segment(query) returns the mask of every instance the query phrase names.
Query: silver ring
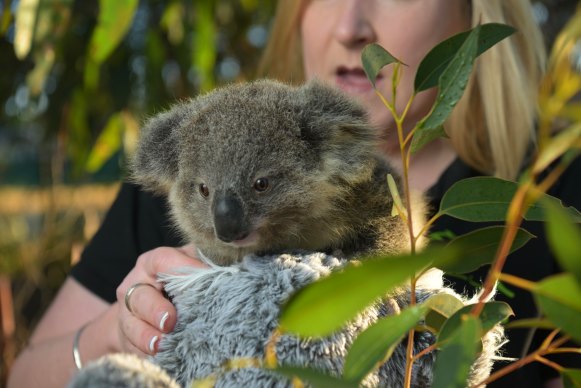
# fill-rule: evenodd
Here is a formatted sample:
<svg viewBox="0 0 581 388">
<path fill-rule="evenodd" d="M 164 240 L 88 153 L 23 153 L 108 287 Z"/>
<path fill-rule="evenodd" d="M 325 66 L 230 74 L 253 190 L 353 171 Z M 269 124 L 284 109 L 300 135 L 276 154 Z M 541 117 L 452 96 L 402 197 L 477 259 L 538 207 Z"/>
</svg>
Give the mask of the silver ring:
<svg viewBox="0 0 581 388">
<path fill-rule="evenodd" d="M 129 312 L 133 313 L 132 309 L 130 305 L 130 297 L 135 290 L 137 288 L 141 286 L 149 286 L 155 288 L 157 288 L 155 286 L 149 283 L 137 283 L 128 288 L 124 298 L 125 304 L 126 307 Z"/>
</svg>

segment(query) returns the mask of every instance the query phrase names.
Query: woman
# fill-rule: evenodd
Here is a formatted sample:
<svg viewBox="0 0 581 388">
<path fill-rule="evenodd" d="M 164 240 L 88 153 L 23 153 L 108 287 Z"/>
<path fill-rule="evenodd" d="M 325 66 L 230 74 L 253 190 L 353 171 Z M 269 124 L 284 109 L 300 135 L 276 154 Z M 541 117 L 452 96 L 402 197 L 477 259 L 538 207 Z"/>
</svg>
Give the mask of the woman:
<svg viewBox="0 0 581 388">
<path fill-rule="evenodd" d="M 393 119 L 374 93 L 364 75 L 360 63 L 361 50 L 367 43 L 378 42 L 406 64 L 398 91 L 397 107 L 401 110 L 412 92 L 414 75 L 421 58 L 438 42 L 479 22 L 499 21 L 515 26 L 520 32 L 482 57 L 464 97 L 445 126 L 452 140 L 439 140 L 430 144 L 411 160 L 411 187 L 428 192 L 436 206 L 443 191 L 458 179 L 479 173 L 515 179 L 534 136 L 535 94 L 544 59 L 541 37 L 534 23 L 526 0 L 307 0 L 281 0 L 274 23 L 271 40 L 265 52 L 261 75 L 296 83 L 315 77 L 337 86 L 360 100 L 368 110 L 372 120 L 385 139 L 381 151 L 397 165 L 399 157 Z M 196 260 L 193 247 L 169 248 L 183 245 L 169 227 L 164 200 L 150 195 L 129 184 L 124 184 L 104 223 L 32 335 L 29 346 L 17 359 L 9 382 L 10 386 L 62 386 L 76 369 L 75 364 L 85 363 L 109 352 L 130 351 L 143 355 L 154 354 L 161 335 L 171 331 L 176 319 L 175 309 L 163 296 L 155 280 L 157 272 L 166 272 L 183 265 L 203 265 Z M 405 124 L 407 129 L 428 112 L 437 92 L 430 89 L 416 97 Z M 390 71 L 388 67 L 379 76 L 378 89 L 390 91 Z M 435 229 L 461 230 L 466 227 L 443 219 Z M 521 382 L 525 386 L 534 386 L 541 380 L 536 369 Z M 548 263 L 537 275 L 544 277 L 554 271 L 552 258 L 540 258 Z M 155 284 L 155 287 L 133 286 L 139 283 Z M 78 347 L 73 359 L 73 341 Z"/>
</svg>

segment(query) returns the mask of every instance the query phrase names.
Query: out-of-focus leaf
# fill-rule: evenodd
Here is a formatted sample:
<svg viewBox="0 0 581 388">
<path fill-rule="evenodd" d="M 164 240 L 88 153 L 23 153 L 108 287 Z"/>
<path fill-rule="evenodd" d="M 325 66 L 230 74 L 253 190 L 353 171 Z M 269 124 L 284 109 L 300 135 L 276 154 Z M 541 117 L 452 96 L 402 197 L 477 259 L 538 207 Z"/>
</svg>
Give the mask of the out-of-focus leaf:
<svg viewBox="0 0 581 388">
<path fill-rule="evenodd" d="M 425 323 L 429 328 L 434 329 L 438 332 L 446 320 L 464 306 L 464 303 L 457 297 L 451 294 L 441 293 L 430 297 L 422 304 L 430 309 L 426 314 L 425 319 Z"/>
<path fill-rule="evenodd" d="M 480 333 L 479 338 L 497 324 L 503 321 L 514 314 L 511 308 L 507 303 L 495 301 L 491 302 L 485 303 L 479 317 L 482 332 Z M 462 322 L 465 318 L 465 316 L 470 314 L 470 312 L 474 306 L 472 305 L 468 305 L 459 310 L 446 321 L 438 335 L 438 342 L 442 342 L 447 341 L 454 336 L 457 330 L 462 326 Z"/>
<path fill-rule="evenodd" d="M 55 60 L 55 50 L 48 48 L 40 55 L 35 55 L 35 65 L 32 71 L 27 74 L 26 83 L 32 96 L 38 96 L 42 90 L 46 79 L 53 67 Z"/>
<path fill-rule="evenodd" d="M 102 132 L 100 134 L 90 153 L 87 161 L 86 170 L 91 173 L 97 172 L 113 155 L 121 149 L 123 132 L 125 127 L 122 115 L 122 113 L 117 113 L 111 116 Z"/>
<path fill-rule="evenodd" d="M 466 31 L 449 38 L 436 46 L 422 59 L 415 77 L 414 86 L 416 92 L 426 90 L 437 85 L 440 77 L 448 65 L 452 60 L 469 35 L 471 31 Z M 476 56 L 478 56 L 500 41 L 513 34 L 517 30 L 512 27 L 507 25 L 495 23 L 488 23 L 480 26 Z"/>
<path fill-rule="evenodd" d="M 475 177 L 458 181 L 444 195 L 440 205 L 440 213 L 464 220 L 473 222 L 496 221 L 504 221 L 510 203 L 518 188 L 518 184 L 513 182 L 491 177 Z M 540 201 L 531 206 L 526 213 L 524 219 L 534 221 L 546 221 L 544 202 Z M 575 222 L 581 222 L 581 213 L 573 207 L 565 208 Z M 561 201 L 554 197 L 544 194 L 542 198 L 562 207 Z"/>
<path fill-rule="evenodd" d="M 535 162 L 533 171 L 539 173 L 545 169 L 555 160 L 565 153 L 569 149 L 581 140 L 581 123 L 577 123 L 562 131 L 552 138 L 545 148 L 542 151 Z"/>
<path fill-rule="evenodd" d="M 216 49 L 216 34 L 214 22 L 214 1 L 195 2 L 195 29 L 193 37 L 192 63 L 198 73 L 200 80 L 200 92 L 210 91 L 215 85 L 214 68 L 217 56 Z"/>
<path fill-rule="evenodd" d="M 12 17 L 13 17 L 11 9 L 11 0 L 6 0 L 8 1 L 4 1 L 3 11 L 1 16 L 0 19 L 0 36 L 4 36 L 10 25 Z"/>
<path fill-rule="evenodd" d="M 358 384 L 354 382 L 331 376 L 325 374 L 321 372 L 312 369 L 295 367 L 280 366 L 273 369 L 272 370 L 285 376 L 292 379 L 297 378 L 308 383 L 315 388 L 357 388 Z"/>
<path fill-rule="evenodd" d="M 410 329 L 414 327 L 423 316 L 427 309 L 427 307 L 417 305 L 404 309 L 399 315 L 389 316 L 380 320 L 360 334 L 352 345 L 346 358 L 345 363 L 343 377 L 350 381 L 358 382 L 362 381 L 364 377 L 385 361 L 390 358 L 393 352 Z"/>
<path fill-rule="evenodd" d="M 476 270 L 486 264 L 490 264 L 494 258 L 500 242 L 506 228 L 505 226 L 492 226 L 479 229 L 458 237 L 448 243 L 447 246 L 453 246 L 463 252 L 462 257 L 457 260 L 446 263 L 440 269 L 447 273 L 468 273 Z M 522 228 L 519 228 L 512 245 L 510 252 L 513 252 L 526 244 L 534 236 Z"/>
<path fill-rule="evenodd" d="M 32 46 L 37 19 L 38 9 L 40 0 L 21 0 L 16 13 L 15 29 L 14 48 L 16 56 L 20 60 L 24 59 L 29 53 Z"/>
<path fill-rule="evenodd" d="M 451 257 L 456 257 L 457 253 L 452 249 L 446 250 L 431 248 L 415 255 L 408 255 L 365 259 L 359 264 L 349 266 L 343 270 L 332 274 L 326 278 L 309 285 L 293 295 L 283 308 L 280 320 L 280 326 L 282 330 L 305 336 L 322 336 L 327 335 L 340 328 L 347 321 L 355 317 L 357 313 L 370 304 L 376 299 L 403 282 L 419 271 L 427 267 L 433 262 L 444 261 Z"/>
<path fill-rule="evenodd" d="M 459 322 L 459 326 L 447 343 L 439 352 L 434 367 L 434 376 L 432 388 L 451 388 L 456 387 L 461 388 L 465 387 L 470 368 L 476 358 L 476 355 L 480 347 L 480 337 L 482 329 L 479 319 L 472 316 L 464 314 Z"/>
<path fill-rule="evenodd" d="M 581 227 L 571 221 L 570 217 L 563 210 L 549 202 L 544 205 L 548 208 L 547 216 L 548 222 L 545 224 L 547 232 L 548 241 L 551 248 L 562 268 L 571 273 L 581 285 Z"/>
<path fill-rule="evenodd" d="M 376 43 L 371 43 L 362 50 L 361 58 L 364 70 L 367 77 L 375 89 L 376 80 L 377 76 L 382 68 L 392 63 L 401 63 L 401 62 L 380 45 Z"/>
<path fill-rule="evenodd" d="M 138 0 L 127 0 L 123 1 L 113 0 L 99 0 L 99 12 L 97 24 L 93 32 L 89 45 L 89 59 L 97 64 L 104 62 L 117 47 L 124 37 L 131 25 L 138 4 Z"/>
<path fill-rule="evenodd" d="M 581 320 L 581 286 L 572 274 L 565 273 L 546 278 L 540 282 L 538 282 L 533 290 L 537 303 L 548 319 L 577 341 L 581 341 L 581 330 L 579 329 Z"/>
<path fill-rule="evenodd" d="M 550 330 L 555 328 L 554 324 L 548 320 L 544 318 L 531 318 L 529 319 L 521 319 L 510 322 L 505 325 L 505 328 L 509 329 L 528 328 L 537 328 Z"/>
<path fill-rule="evenodd" d="M 564 388 L 581 388 L 581 369 L 570 369 L 566 368 L 560 372 L 563 379 Z"/>
<path fill-rule="evenodd" d="M 78 175 L 84 172 L 87 158 L 90 151 L 91 141 L 91 132 L 88 123 L 88 111 L 86 97 L 78 88 L 73 94 L 71 105 L 69 112 L 68 124 L 69 128 L 69 138 L 67 144 L 67 150 L 74 167 L 73 174 Z"/>
<path fill-rule="evenodd" d="M 174 45 L 180 44 L 183 40 L 185 32 L 183 18 L 185 13 L 184 6 L 181 2 L 174 1 L 167 6 L 161 19 L 160 24 L 165 31 L 167 31 L 168 36 L 168 40 Z"/>
</svg>

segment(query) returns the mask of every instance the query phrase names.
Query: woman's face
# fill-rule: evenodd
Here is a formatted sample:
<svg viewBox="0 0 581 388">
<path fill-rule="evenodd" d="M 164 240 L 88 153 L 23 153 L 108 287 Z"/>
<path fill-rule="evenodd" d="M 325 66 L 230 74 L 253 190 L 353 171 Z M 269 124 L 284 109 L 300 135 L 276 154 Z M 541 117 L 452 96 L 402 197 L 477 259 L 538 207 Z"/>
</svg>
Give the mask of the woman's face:
<svg viewBox="0 0 581 388">
<path fill-rule="evenodd" d="M 367 109 L 373 123 L 387 132 L 387 141 L 391 146 L 395 145 L 394 119 L 375 93 L 362 68 L 361 59 L 361 51 L 365 45 L 374 42 L 378 43 L 406 65 L 402 67 L 401 81 L 398 88 L 396 105 L 399 112 L 403 110 L 413 91 L 413 81 L 420 61 L 434 45 L 454 34 L 469 28 L 469 0 L 311 0 L 304 11 L 301 26 L 301 33 L 305 73 L 307 79 L 316 78 L 337 86 L 346 92 L 356 97 Z M 436 94 L 436 90 L 432 89 L 417 95 L 408 115 L 407 125 L 412 125 L 429 112 Z M 391 99 L 391 76 L 393 66 L 385 66 L 378 77 L 376 87 L 386 98 Z"/>
</svg>

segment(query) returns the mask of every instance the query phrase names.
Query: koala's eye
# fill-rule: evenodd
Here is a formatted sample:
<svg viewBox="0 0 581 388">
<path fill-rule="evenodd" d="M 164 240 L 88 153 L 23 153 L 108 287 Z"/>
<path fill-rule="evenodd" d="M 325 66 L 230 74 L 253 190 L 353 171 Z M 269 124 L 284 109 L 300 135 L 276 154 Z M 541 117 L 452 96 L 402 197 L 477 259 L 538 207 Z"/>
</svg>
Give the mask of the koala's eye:
<svg viewBox="0 0 581 388">
<path fill-rule="evenodd" d="M 254 185 L 254 189 L 258 192 L 262 192 L 266 191 L 269 187 L 269 182 L 267 178 L 259 178 L 255 181 Z"/>
<path fill-rule="evenodd" d="M 200 194 L 204 197 L 208 197 L 209 195 L 209 189 L 207 185 L 203 183 L 199 184 L 199 190 Z"/>
</svg>

